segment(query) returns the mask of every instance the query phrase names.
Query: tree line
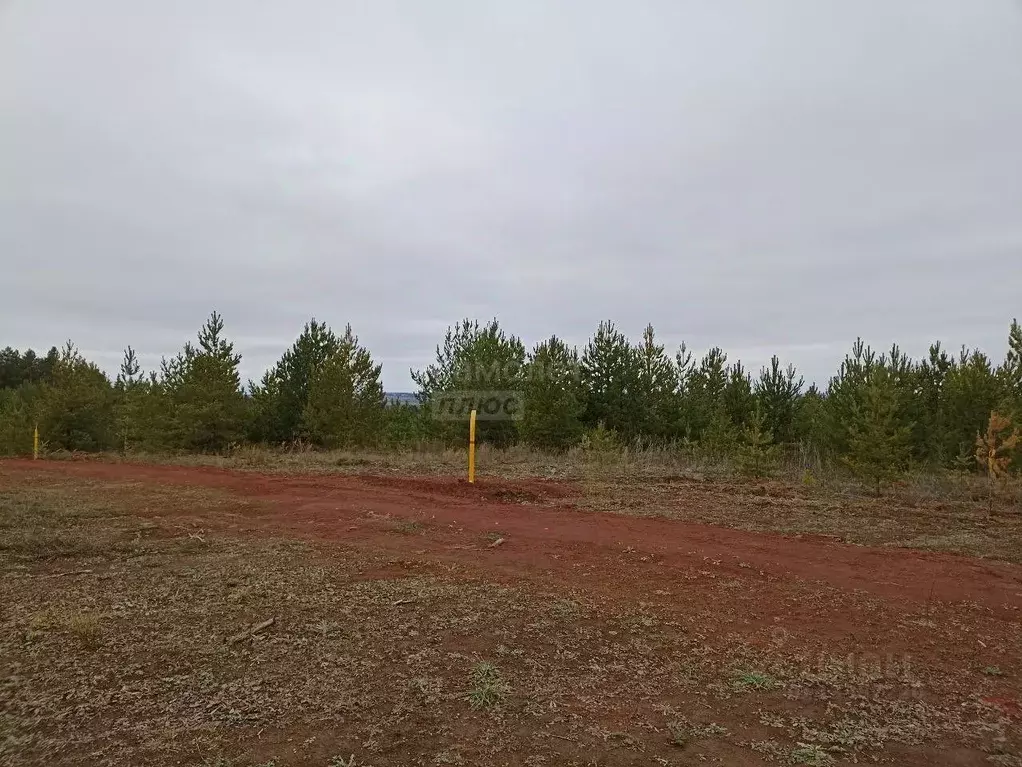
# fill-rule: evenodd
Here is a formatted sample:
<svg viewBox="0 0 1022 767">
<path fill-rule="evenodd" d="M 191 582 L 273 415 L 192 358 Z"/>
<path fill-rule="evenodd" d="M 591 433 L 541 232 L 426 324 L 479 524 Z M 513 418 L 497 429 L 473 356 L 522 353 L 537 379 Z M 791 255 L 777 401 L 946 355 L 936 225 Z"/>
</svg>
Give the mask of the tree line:
<svg viewBox="0 0 1022 767">
<path fill-rule="evenodd" d="M 214 311 L 192 341 L 153 371 L 143 372 L 131 346 L 113 380 L 69 343 L 42 356 L 9 348 L 0 351 L 0 454 L 30 453 L 32 428 L 37 424 L 48 448 L 70 450 L 223 451 L 242 443 L 281 445 L 300 443 L 323 448 L 406 446 L 426 441 L 463 445 L 467 423 L 438 420 L 432 410 L 439 397 L 450 392 L 515 391 L 523 397 L 521 419 L 480 422 L 479 440 L 501 446 L 523 443 L 548 450 L 670 446 L 738 460 L 756 473 L 769 466 L 781 449 L 798 455 L 807 465 L 842 464 L 878 484 L 910 467 L 980 469 L 980 440 L 990 440 L 1003 467 L 1019 466 L 1016 424 L 1022 422 L 1022 327 L 1011 322 L 1006 356 L 998 363 L 979 350 L 948 351 L 935 342 L 924 359 L 911 359 L 896 345 L 882 353 L 857 340 L 825 386 L 807 385 L 795 368 L 775 358 L 754 372 L 715 347 L 697 359 L 684 344 L 670 353 L 648 325 L 638 342 L 630 339 L 611 322 L 602 322 L 581 351 L 554 336 L 529 349 L 496 321 L 464 320 L 448 328 L 431 365 L 412 373 L 421 406 L 387 406 L 379 366 L 348 325 L 341 334 L 314 319 L 307 322 L 293 344 L 259 381 L 241 382 L 240 356 L 224 332 L 224 319 Z"/>
</svg>

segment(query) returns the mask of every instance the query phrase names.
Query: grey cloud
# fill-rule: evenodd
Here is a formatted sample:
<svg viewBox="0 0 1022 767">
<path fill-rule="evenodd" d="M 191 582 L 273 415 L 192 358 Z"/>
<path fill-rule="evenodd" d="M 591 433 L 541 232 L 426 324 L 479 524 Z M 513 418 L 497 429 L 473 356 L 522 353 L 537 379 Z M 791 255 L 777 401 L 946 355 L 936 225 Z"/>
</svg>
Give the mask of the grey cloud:
<svg viewBox="0 0 1022 767">
<path fill-rule="evenodd" d="M 634 337 L 651 321 L 672 348 L 685 339 L 697 351 L 717 343 L 755 369 L 775 351 L 822 382 L 858 334 L 882 348 L 895 341 L 919 355 L 931 340 L 981 345 L 999 358 L 1010 317 L 1022 314 L 1022 10 L 1013 0 L 876 3 L 758 2 L 432 2 L 176 2 L 10 0 L 0 7 L 0 247 L 6 283 L 0 313 L 0 345 L 47 347 L 69 336 L 111 370 L 129 342 L 149 365 L 176 351 L 216 307 L 245 358 L 245 376 L 258 377 L 311 316 L 354 329 L 383 363 L 387 388 L 407 388 L 409 368 L 427 363 L 447 324 L 463 316 L 496 317 L 531 344 L 554 332 L 581 346 L 601 319 L 612 318 Z"/>
</svg>

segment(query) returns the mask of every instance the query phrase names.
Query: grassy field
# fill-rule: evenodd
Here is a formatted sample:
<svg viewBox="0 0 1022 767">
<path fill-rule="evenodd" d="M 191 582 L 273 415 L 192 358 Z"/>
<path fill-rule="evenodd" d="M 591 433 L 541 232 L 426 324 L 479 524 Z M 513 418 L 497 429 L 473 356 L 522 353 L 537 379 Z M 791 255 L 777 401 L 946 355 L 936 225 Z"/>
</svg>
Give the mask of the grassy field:
<svg viewBox="0 0 1022 767">
<path fill-rule="evenodd" d="M 6 764 L 378 767 L 382 765 L 823 765 L 861 763 L 1022 766 L 1018 702 L 1022 596 L 1009 590 L 986 605 L 966 602 L 908 603 L 801 579 L 744 580 L 707 564 L 646 584 L 587 575 L 579 555 L 561 571 L 511 570 L 485 559 L 502 535 L 466 534 L 466 545 L 429 548 L 433 527 L 397 517 L 373 521 L 376 538 L 326 539 L 310 526 L 308 536 L 276 520 L 281 501 L 249 497 L 221 488 L 163 484 L 135 476 L 95 479 L 0 466 L 0 551 L 3 563 L 1 761 Z M 813 491 L 790 487 L 787 496 L 759 492 L 760 485 L 724 486 L 697 482 L 701 494 L 687 516 L 754 529 L 836 530 L 848 537 L 906 537 L 893 528 L 902 507 L 885 507 L 892 530 L 861 531 L 861 521 L 881 514 L 876 501 L 861 499 L 850 523 L 807 503 Z M 970 518 L 920 503 L 914 507 L 940 549 L 959 548 L 1007 559 L 1018 539 L 986 538 Z M 671 502 L 657 504 L 657 492 L 593 477 L 592 509 L 671 517 Z M 584 562 L 613 572 L 646 555 L 622 542 L 622 551 L 586 550 Z M 853 638 L 837 634 L 838 616 L 869 615 Z M 748 618 L 758 588 L 762 614 Z M 943 529 L 926 515 L 945 515 Z"/>
</svg>

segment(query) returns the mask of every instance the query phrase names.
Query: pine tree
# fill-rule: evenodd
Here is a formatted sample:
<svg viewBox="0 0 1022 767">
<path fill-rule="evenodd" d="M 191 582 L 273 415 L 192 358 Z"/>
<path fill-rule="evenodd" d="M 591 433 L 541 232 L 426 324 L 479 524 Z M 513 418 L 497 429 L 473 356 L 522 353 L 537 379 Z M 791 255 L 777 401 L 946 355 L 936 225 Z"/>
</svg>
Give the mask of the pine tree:
<svg viewBox="0 0 1022 767">
<path fill-rule="evenodd" d="M 906 469 L 910 454 L 911 428 L 900 423 L 899 412 L 899 396 L 894 380 L 885 368 L 877 367 L 872 373 L 863 390 L 861 400 L 853 403 L 848 429 L 847 448 L 843 457 L 845 462 L 856 475 L 869 482 L 878 497 L 884 483 L 891 481 Z"/>
<path fill-rule="evenodd" d="M 756 402 L 751 377 L 746 371 L 741 362 L 736 362 L 727 370 L 727 378 L 723 394 L 723 402 L 724 410 L 734 430 L 740 433 L 750 421 L 756 407 Z"/>
<path fill-rule="evenodd" d="M 739 439 L 739 433 L 728 414 L 722 402 L 718 403 L 708 415 L 708 419 L 701 431 L 699 439 L 699 446 L 708 457 L 719 460 L 733 455 Z"/>
<path fill-rule="evenodd" d="M 731 373 L 727 365 L 727 355 L 720 349 L 714 346 L 704 355 L 698 366 L 691 368 L 684 382 L 681 395 L 683 417 L 688 438 L 699 442 L 700 446 L 716 457 L 729 452 L 733 446 L 736 436 L 729 412 L 726 394 Z"/>
<path fill-rule="evenodd" d="M 24 382 L 36 384 L 52 382 L 53 374 L 60 357 L 59 350 L 55 347 L 51 347 L 46 356 L 41 359 L 37 359 L 34 369 L 29 372 Z"/>
<path fill-rule="evenodd" d="M 32 453 L 34 420 L 31 403 L 25 397 L 26 385 L 16 388 L 0 388 L 0 456 L 15 456 L 28 455 Z"/>
<path fill-rule="evenodd" d="M 585 430 L 580 440 L 579 445 L 583 452 L 590 459 L 595 459 L 597 463 L 602 463 L 605 458 L 619 451 L 622 445 L 616 432 L 607 428 L 602 422 L 598 422 L 595 427 Z"/>
<path fill-rule="evenodd" d="M 580 378 L 584 394 L 583 423 L 587 428 L 594 428 L 600 423 L 628 442 L 640 433 L 643 420 L 643 404 L 639 396 L 641 389 L 638 356 L 626 337 L 609 320 L 600 323 L 594 336 L 588 343 L 580 359 Z"/>
<path fill-rule="evenodd" d="M 794 419 L 793 433 L 798 445 L 800 467 L 805 477 L 823 465 L 829 456 L 828 447 L 832 441 L 827 430 L 829 424 L 826 399 L 814 383 L 799 400 Z"/>
<path fill-rule="evenodd" d="M 695 428 L 692 417 L 693 413 L 692 402 L 692 381 L 695 365 L 692 354 L 683 341 L 675 356 L 674 365 L 677 378 L 677 402 L 674 426 L 672 432 L 674 436 L 679 437 L 685 442 L 689 442 L 695 438 Z"/>
<path fill-rule="evenodd" d="M 68 341 L 53 369 L 52 383 L 43 386 L 40 431 L 51 446 L 68 450 L 96 451 L 108 448 L 113 442 L 112 418 L 113 394 L 109 379 L 96 365 L 84 359 L 72 342 Z"/>
<path fill-rule="evenodd" d="M 913 439 L 916 451 L 922 461 L 933 467 L 949 465 L 955 458 L 955 454 L 949 455 L 949 441 L 947 437 L 947 426 L 941 406 L 946 380 L 954 365 L 954 360 L 942 348 L 940 342 L 936 342 L 930 346 L 927 359 L 921 361 L 917 367 L 917 393 L 915 399 L 917 406 L 917 425 Z"/>
<path fill-rule="evenodd" d="M 1009 330 L 1009 348 L 1003 368 L 1003 372 L 1005 379 L 1005 387 L 1016 404 L 1022 404 L 1022 328 L 1017 319 L 1014 319 Z"/>
<path fill-rule="evenodd" d="M 389 403 L 384 406 L 382 417 L 381 436 L 382 443 L 393 448 L 416 445 L 429 436 L 429 430 L 420 407 L 403 403 Z"/>
<path fill-rule="evenodd" d="M 775 436 L 777 442 L 790 443 L 795 440 L 795 418 L 805 379 L 798 375 L 794 367 L 790 364 L 782 370 L 779 358 L 775 354 L 771 359 L 769 367 L 763 367 L 755 384 L 754 389 L 757 401 L 762 408 L 764 419 L 763 427 Z"/>
<path fill-rule="evenodd" d="M 16 389 L 26 384 L 35 384 L 52 383 L 53 371 L 60 357 L 60 353 L 56 347 L 52 347 L 45 357 L 39 357 L 31 348 L 23 354 L 10 346 L 0 350 L 0 389 Z"/>
<path fill-rule="evenodd" d="M 301 418 L 301 428 L 315 444 L 329 448 L 374 444 L 380 440 L 383 423 L 384 395 L 381 379 L 381 366 L 374 363 L 368 350 L 361 346 L 350 325 L 347 325 L 344 336 L 339 339 L 336 351 L 319 366 L 309 383 L 306 403 Z"/>
<path fill-rule="evenodd" d="M 48 385 L 52 383 L 52 373 L 60 354 L 54 347 L 45 358 L 39 358 L 30 350 L 23 354 L 10 346 L 0 350 L 0 455 L 25 455 L 32 453 L 33 429 L 42 415 L 43 396 Z"/>
<path fill-rule="evenodd" d="M 679 416 L 679 374 L 674 362 L 665 352 L 665 347 L 655 341 L 654 327 L 650 324 L 644 330 L 642 341 L 635 351 L 638 367 L 638 395 L 642 411 L 642 420 L 639 427 L 645 436 L 661 439 L 675 436 Z"/>
<path fill-rule="evenodd" d="M 954 366 L 950 368 L 943 382 L 937 417 L 943 425 L 944 435 L 944 454 L 948 456 L 967 455 L 972 451 L 976 433 L 985 430 L 990 412 L 1004 404 L 1003 376 L 999 376 L 986 355 L 978 350 L 970 352 L 963 347 Z"/>
<path fill-rule="evenodd" d="M 127 346 L 119 373 L 115 382 L 115 399 L 114 414 L 119 447 L 124 453 L 128 452 L 130 446 L 143 437 L 143 412 L 146 383 L 142 373 L 133 347 Z"/>
<path fill-rule="evenodd" d="M 11 347 L 6 347 L 0 351 L 0 390 L 8 389 L 13 390 L 18 388 L 22 384 L 21 357 L 20 351 Z"/>
<path fill-rule="evenodd" d="M 922 452 L 919 448 L 918 441 L 921 429 L 918 423 L 926 417 L 921 408 L 921 400 L 919 396 L 920 384 L 920 370 L 918 365 L 903 352 L 897 344 L 892 344 L 890 351 L 881 357 L 881 363 L 889 372 L 899 402 L 898 415 L 899 425 L 908 429 L 909 433 L 908 449 L 912 457 L 918 459 L 922 457 Z"/>
<path fill-rule="evenodd" d="M 312 318 L 304 327 L 292 346 L 270 370 L 266 372 L 258 385 L 249 385 L 253 401 L 253 435 L 256 439 L 276 443 L 289 442 L 309 436 L 303 432 L 302 421 L 312 381 L 326 361 L 339 352 L 341 341 L 326 323 Z"/>
<path fill-rule="evenodd" d="M 250 379 L 247 384 L 247 394 L 250 405 L 250 417 L 247 425 L 246 440 L 255 443 L 281 444 L 290 441 L 284 437 L 286 432 L 282 425 L 281 412 L 280 379 L 275 368 L 265 371 L 258 383 Z"/>
<path fill-rule="evenodd" d="M 975 443 L 975 460 L 990 480 L 990 504 L 992 509 L 996 481 L 1006 478 L 1013 459 L 1013 452 L 1020 442 L 1019 430 L 1013 427 L 1010 419 L 994 411 L 990 414 L 985 434 L 977 433 Z"/>
<path fill-rule="evenodd" d="M 777 450 L 772 433 L 768 427 L 765 411 L 758 402 L 743 431 L 739 452 L 742 467 L 745 472 L 753 476 L 760 477 L 768 474 L 776 458 Z"/>
<path fill-rule="evenodd" d="M 1022 328 L 1017 319 L 1012 321 L 1008 339 L 1009 349 L 1004 363 L 1001 367 L 999 373 L 1002 383 L 1002 399 L 999 410 L 1009 415 L 1013 422 L 1022 424 Z M 1022 468 L 1022 443 L 1014 449 L 1012 456 L 1013 462 L 1016 468 Z"/>
<path fill-rule="evenodd" d="M 526 442 L 541 448 L 560 450 L 577 444 L 583 432 L 581 420 L 582 406 L 577 351 L 554 336 L 537 345 L 531 354 L 526 367 L 524 390 L 524 406 L 521 424 L 521 436 Z"/>
<path fill-rule="evenodd" d="M 221 451 L 240 441 L 244 434 L 246 414 L 246 401 L 240 386 L 239 366 L 241 357 L 234 352 L 233 344 L 223 336 L 224 322 L 222 316 L 214 311 L 198 333 L 198 347 L 188 343 L 176 357 L 163 363 L 163 383 L 171 408 L 170 423 L 173 435 L 172 445 L 182 449 L 214 452 Z"/>
<path fill-rule="evenodd" d="M 846 455 L 849 451 L 849 442 L 851 438 L 851 425 L 856 418 L 860 416 L 864 404 L 865 392 L 876 369 L 880 366 L 876 353 L 859 338 L 853 345 L 851 353 L 847 354 L 840 366 L 837 374 L 830 379 L 824 402 L 825 406 L 825 422 L 823 430 L 828 442 L 828 451 L 837 456 Z"/>
<path fill-rule="evenodd" d="M 441 405 L 446 395 L 457 393 L 471 400 L 487 398 L 490 394 L 508 392 L 520 395 L 523 389 L 526 358 L 525 347 L 519 338 L 505 333 L 495 318 L 485 325 L 466 319 L 447 330 L 443 344 L 437 347 L 435 363 L 420 371 L 412 371 L 412 380 L 419 388 L 418 395 L 425 417 L 429 418 L 434 434 L 444 440 L 461 445 L 467 441 L 469 411 L 471 407 L 462 408 L 464 417 L 456 421 L 446 420 L 450 415 L 441 412 Z M 513 418 L 480 421 L 477 425 L 477 441 L 503 446 L 514 444 L 518 435 L 518 426 Z"/>
</svg>

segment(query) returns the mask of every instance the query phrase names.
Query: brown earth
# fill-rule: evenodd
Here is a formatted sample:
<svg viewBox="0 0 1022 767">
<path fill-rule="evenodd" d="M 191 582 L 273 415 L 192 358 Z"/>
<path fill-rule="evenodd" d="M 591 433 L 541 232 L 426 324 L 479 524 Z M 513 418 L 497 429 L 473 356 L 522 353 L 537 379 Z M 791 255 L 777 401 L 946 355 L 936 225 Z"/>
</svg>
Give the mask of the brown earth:
<svg viewBox="0 0 1022 767">
<path fill-rule="evenodd" d="M 556 481 L 482 479 L 474 485 L 457 478 L 403 478 L 364 476 L 275 476 L 208 468 L 79 462 L 41 463 L 9 461 L 3 465 L 12 470 L 45 471 L 109 481 L 126 480 L 228 490 L 248 499 L 272 502 L 263 515 L 245 517 L 229 523 L 237 531 L 288 530 L 297 535 L 365 542 L 387 547 L 404 541 L 381 533 L 380 519 L 411 521 L 433 529 L 434 534 L 421 542 L 433 556 L 479 564 L 479 553 L 457 546 L 468 536 L 499 531 L 508 542 L 486 555 L 486 567 L 517 576 L 530 572 L 567 574 L 585 567 L 612 585 L 624 579 L 643 582 L 651 572 L 637 573 L 634 561 L 625 573 L 607 564 L 625 553 L 649 556 L 649 568 L 686 570 L 709 562 L 716 572 L 751 579 L 757 584 L 805 580 L 847 591 L 860 591 L 905 604 L 971 601 L 1010 615 L 1022 605 L 1022 566 L 924 551 L 843 545 L 825 536 L 762 534 L 656 518 L 590 513 L 576 504 L 577 488 Z M 682 504 L 686 493 L 684 485 L 677 492 Z"/>
<path fill-rule="evenodd" d="M 398 578 L 423 569 L 470 583 L 484 582 L 569 595 L 621 612 L 640 606 L 698 639 L 705 652 L 732 651 L 738 642 L 749 652 L 783 652 L 788 657 L 831 657 L 912 660 L 916 707 L 978 707 L 996 720 L 994 740 L 935 733 L 933 742 L 915 743 L 889 735 L 881 748 L 861 752 L 898 765 L 969 764 L 1019 765 L 1019 675 L 1022 671 L 1022 565 L 970 557 L 900 548 L 849 545 L 827 536 L 751 532 L 671 519 L 593 512 L 575 483 L 482 478 L 475 486 L 454 478 L 404 478 L 342 475 L 280 476 L 209 468 L 84 462 L 0 461 L 0 491 L 56 480 L 106 488 L 136 502 L 135 513 L 167 529 L 179 528 L 243 539 L 294 539 L 384 558 L 372 576 Z M 859 744 L 821 752 L 797 745 L 786 755 L 770 754 L 770 747 L 748 749 L 748 743 L 774 741 L 749 736 L 742 748 L 729 740 L 709 740 L 696 761 L 669 749 L 657 757 L 651 745 L 641 758 L 596 755 L 599 764 L 760 764 L 765 763 L 830 764 L 859 755 Z M 225 503 L 164 504 L 148 495 L 152 488 L 210 489 L 227 494 Z M 677 509 L 704 501 L 705 494 L 681 481 L 660 497 L 661 504 Z M 740 702 L 728 715 L 736 721 L 766 716 L 756 704 Z M 582 751 L 549 757 L 545 763 L 588 763 Z M 475 756 L 479 763 L 524 763 L 510 751 L 505 761 Z M 818 713 L 825 704 L 815 700 L 806 710 Z M 406 763 L 377 757 L 373 764 Z M 995 666 L 998 675 L 980 673 Z"/>
</svg>

